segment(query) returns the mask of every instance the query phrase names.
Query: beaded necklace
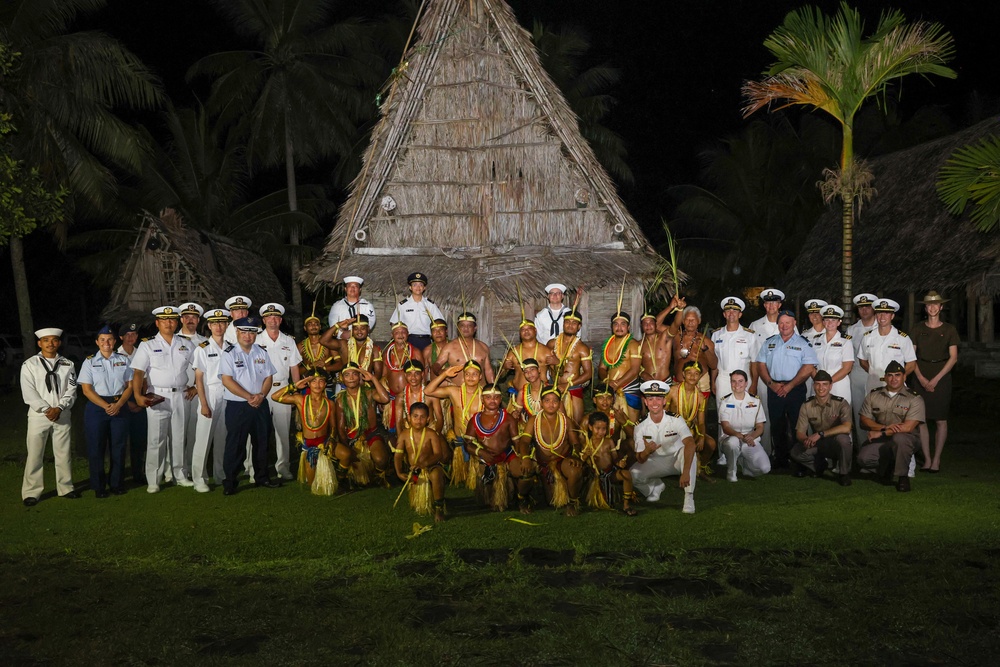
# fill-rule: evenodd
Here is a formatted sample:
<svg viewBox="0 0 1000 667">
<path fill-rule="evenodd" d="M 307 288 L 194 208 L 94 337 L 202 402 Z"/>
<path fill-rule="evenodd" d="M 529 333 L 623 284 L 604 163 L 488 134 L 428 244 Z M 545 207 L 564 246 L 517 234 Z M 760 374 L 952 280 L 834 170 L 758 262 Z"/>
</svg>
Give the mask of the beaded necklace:
<svg viewBox="0 0 1000 667">
<path fill-rule="evenodd" d="M 530 383 L 526 383 L 521 391 L 521 401 L 527 413 L 532 416 L 537 415 L 541 409 L 541 397 L 540 399 L 541 385 L 539 388 L 539 396 L 532 398 L 530 390 Z"/>
<path fill-rule="evenodd" d="M 460 431 L 464 432 L 469 420 L 470 411 L 472 402 L 479 396 L 481 395 L 482 388 L 478 387 L 471 397 L 467 397 L 466 386 L 463 382 L 461 386 L 461 412 L 460 416 L 461 420 L 460 427 Z"/>
<path fill-rule="evenodd" d="M 389 348 L 388 354 L 385 355 L 385 361 L 391 371 L 396 372 L 401 372 L 402 368 L 406 361 L 410 359 L 412 351 L 409 343 L 405 343 L 405 350 L 404 355 L 397 363 L 393 360 L 398 356 L 396 352 L 397 347 L 394 342 Z"/>
<path fill-rule="evenodd" d="M 678 395 L 677 402 L 680 415 L 690 427 L 695 436 L 701 435 L 698 429 L 696 418 L 699 409 L 699 393 L 696 388 L 694 392 L 690 392 L 692 396 L 690 405 L 685 405 L 685 395 L 689 393 L 683 384 L 678 387 Z"/>
<path fill-rule="evenodd" d="M 342 410 L 349 418 L 353 416 L 354 428 L 348 428 L 348 435 L 352 437 L 351 434 L 359 434 L 367 430 L 368 408 L 368 402 L 363 386 L 359 386 L 357 390 L 357 398 L 351 399 L 349 390 L 342 391 L 338 396 L 341 402 L 341 406 Z"/>
<path fill-rule="evenodd" d="M 625 357 L 625 352 L 628 345 L 632 338 L 631 334 L 627 334 L 622 340 L 621 344 L 617 351 L 617 355 L 612 359 L 612 345 L 616 338 L 615 336 L 611 336 L 604 345 L 602 353 L 603 361 L 606 367 L 610 370 L 617 368 L 623 361 Z"/>
<path fill-rule="evenodd" d="M 482 425 L 481 415 L 483 414 L 482 411 L 476 413 L 473 417 L 474 425 L 475 429 L 479 432 L 482 437 L 487 438 L 496 433 L 504 423 L 507 415 L 506 411 L 501 409 L 496 423 L 492 428 L 488 429 Z"/>
<path fill-rule="evenodd" d="M 319 353 L 313 352 L 312 342 L 310 338 L 306 338 L 303 342 L 302 352 L 309 365 L 315 365 L 314 362 L 320 359 L 320 354 L 322 353 L 323 347 L 317 340 L 317 345 L 320 352 Z"/>
<path fill-rule="evenodd" d="M 368 370 L 372 360 L 372 353 L 374 345 L 372 338 L 367 338 L 365 343 L 364 354 L 359 357 L 356 340 L 352 336 L 348 341 L 348 360 L 357 363 L 359 367 Z M 361 360 L 363 356 L 364 361 Z"/>
<path fill-rule="evenodd" d="M 317 432 L 325 428 L 328 423 L 330 416 L 330 409 L 329 400 L 322 396 L 321 402 L 324 408 L 322 419 L 320 423 L 316 424 L 315 413 L 310 396 L 306 396 L 302 406 L 302 417 L 305 428 L 313 432 Z"/>
<path fill-rule="evenodd" d="M 406 423 L 409 413 L 411 405 L 416 402 L 424 402 L 424 386 L 421 384 L 419 397 L 413 398 L 411 396 L 411 387 L 408 383 L 404 388 L 403 397 L 402 413 L 401 422 Z"/>
</svg>

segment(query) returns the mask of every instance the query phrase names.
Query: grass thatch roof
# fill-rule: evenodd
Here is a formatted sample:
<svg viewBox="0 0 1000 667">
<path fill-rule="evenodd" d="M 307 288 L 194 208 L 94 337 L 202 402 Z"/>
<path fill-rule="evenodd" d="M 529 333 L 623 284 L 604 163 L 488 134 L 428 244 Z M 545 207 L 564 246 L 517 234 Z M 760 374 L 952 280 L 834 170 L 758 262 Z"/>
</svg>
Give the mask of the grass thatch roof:
<svg viewBox="0 0 1000 667">
<path fill-rule="evenodd" d="M 585 282 L 591 288 L 619 282 L 625 272 L 640 280 L 652 273 L 657 256 L 615 192 L 614 185 L 579 132 L 577 120 L 559 90 L 544 71 L 528 33 L 519 26 L 510 8 L 500 0 L 429 0 L 414 42 L 389 93 L 365 156 L 363 171 L 355 181 L 322 256 L 300 273 L 301 282 L 314 291 L 354 273 L 366 278 L 366 290 L 391 294 L 393 282 L 403 292 L 408 272 L 428 272 L 435 301 L 449 303 L 475 299 L 488 290 L 502 300 L 517 301 L 515 279 L 530 293 L 540 293 L 548 282 Z"/>
<path fill-rule="evenodd" d="M 865 204 L 854 227 L 854 292 L 866 291 L 879 294 L 922 293 L 930 289 L 953 292 L 969 285 L 984 293 L 996 294 L 1000 288 L 1000 234 L 977 232 L 966 216 L 952 216 L 938 197 L 936 186 L 939 170 L 956 149 L 990 135 L 1000 133 L 1000 118 L 993 118 L 951 135 L 871 160 L 877 193 L 873 200 Z M 787 274 L 784 289 L 787 294 L 804 298 L 840 294 L 841 270 L 841 209 L 838 203 L 831 206 L 815 225 L 804 247 Z"/>
<path fill-rule="evenodd" d="M 206 308 L 223 306 L 226 299 L 235 295 L 248 296 L 256 306 L 270 300 L 287 304 L 285 292 L 268 262 L 258 254 L 238 245 L 230 239 L 185 226 L 179 215 L 173 209 L 166 209 L 156 216 L 146 212 L 133 249 L 113 292 L 111 301 L 101 313 L 106 321 L 150 320 L 150 309 L 169 302 L 175 305 L 188 300 L 196 301 Z M 161 275 L 149 275 L 151 264 L 143 259 L 147 253 L 175 253 L 183 271 L 188 273 L 192 288 L 176 295 L 170 293 Z M 145 286 L 143 296 L 138 296 L 134 291 L 140 282 Z M 141 302 L 145 304 L 140 308 L 135 307 Z M 152 263 L 154 270 L 160 263 Z"/>
</svg>

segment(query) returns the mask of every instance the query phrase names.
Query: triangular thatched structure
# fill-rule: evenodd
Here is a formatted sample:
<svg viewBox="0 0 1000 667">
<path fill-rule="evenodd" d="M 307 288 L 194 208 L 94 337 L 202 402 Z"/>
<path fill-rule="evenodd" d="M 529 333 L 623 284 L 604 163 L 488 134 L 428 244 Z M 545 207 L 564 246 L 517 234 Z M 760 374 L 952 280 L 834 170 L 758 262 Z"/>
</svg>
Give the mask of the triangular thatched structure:
<svg viewBox="0 0 1000 667">
<path fill-rule="evenodd" d="M 922 294 L 931 288 L 955 296 L 965 293 L 992 297 L 1000 293 L 1000 234 L 978 232 L 965 215 L 956 217 L 949 213 L 937 194 L 936 183 L 940 169 L 956 149 L 993 134 L 1000 134 L 1000 118 L 992 118 L 974 126 L 939 139 L 873 159 L 871 163 L 877 195 L 865 205 L 855 224 L 853 264 L 855 292 L 867 291 L 882 295 Z M 835 204 L 816 223 L 801 252 L 788 272 L 784 286 L 786 293 L 800 298 L 833 297 L 840 293 L 841 261 L 841 209 Z"/>
<path fill-rule="evenodd" d="M 106 322 L 151 321 L 150 310 L 161 305 L 194 301 L 207 308 L 223 306 L 226 299 L 237 294 L 249 297 L 256 306 L 268 301 L 286 302 L 285 293 L 267 261 L 258 254 L 237 245 L 231 240 L 186 227 L 174 209 L 164 209 L 158 217 L 146 212 L 131 253 L 114 288 L 110 302 L 101 313 Z"/>
<path fill-rule="evenodd" d="M 430 276 L 428 293 L 445 312 L 454 314 L 464 303 L 480 317 L 479 336 L 488 343 L 501 342 L 500 332 L 513 333 L 520 318 L 517 293 L 518 281 L 531 309 L 543 304 L 542 290 L 548 282 L 587 286 L 581 308 L 590 340 L 606 336 L 624 275 L 628 275 L 624 306 L 633 312 L 641 309 L 642 286 L 653 274 L 657 256 L 617 195 L 612 182 L 580 134 L 577 119 L 541 65 L 531 39 L 502 0 L 428 0 L 414 41 L 382 106 L 382 118 L 374 130 L 360 176 L 355 180 L 322 256 L 302 271 L 301 282 L 314 291 L 354 274 L 365 277 L 365 296 L 373 302 L 380 318 L 390 315 L 395 286 L 405 297 L 405 276 L 418 270 Z"/>
</svg>

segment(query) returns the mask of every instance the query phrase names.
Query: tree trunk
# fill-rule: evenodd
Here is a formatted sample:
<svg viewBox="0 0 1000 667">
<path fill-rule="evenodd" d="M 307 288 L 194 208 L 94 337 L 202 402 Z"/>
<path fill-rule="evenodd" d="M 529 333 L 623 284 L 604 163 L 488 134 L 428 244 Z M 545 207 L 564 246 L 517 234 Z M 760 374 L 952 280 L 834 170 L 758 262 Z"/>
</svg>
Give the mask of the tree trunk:
<svg viewBox="0 0 1000 667">
<path fill-rule="evenodd" d="M 986 343 L 990 343 L 994 342 L 994 316 L 993 299 L 991 295 L 986 295 L 980 294 L 978 298 L 978 307 L 979 334 L 981 342 Z"/>
<path fill-rule="evenodd" d="M 15 235 L 10 237 L 9 243 L 13 277 L 21 332 L 24 359 L 27 359 L 35 353 L 36 347 L 27 276 L 25 271 L 23 243 L 21 237 Z"/>
<path fill-rule="evenodd" d="M 848 324 L 853 323 L 855 318 L 852 298 L 853 294 L 853 233 L 854 211 L 854 195 L 853 188 L 848 188 L 847 192 L 841 192 L 842 204 L 842 306 Z M 842 124 L 842 130 L 841 179 L 848 179 L 848 183 L 854 178 L 849 173 L 854 169 L 853 146 L 853 130 L 852 125 L 849 121 Z"/>
<path fill-rule="evenodd" d="M 292 228 L 290 235 L 289 242 L 292 254 L 290 259 L 292 307 L 297 317 L 304 314 L 301 291 L 299 287 L 298 276 L 300 268 L 298 249 L 300 242 L 298 228 Z M 297 211 L 297 192 L 295 178 L 294 149 L 288 124 L 288 119 L 286 113 L 285 131 L 286 174 L 289 208 L 291 212 Z M 293 328 L 299 323 L 293 321 Z"/>
</svg>

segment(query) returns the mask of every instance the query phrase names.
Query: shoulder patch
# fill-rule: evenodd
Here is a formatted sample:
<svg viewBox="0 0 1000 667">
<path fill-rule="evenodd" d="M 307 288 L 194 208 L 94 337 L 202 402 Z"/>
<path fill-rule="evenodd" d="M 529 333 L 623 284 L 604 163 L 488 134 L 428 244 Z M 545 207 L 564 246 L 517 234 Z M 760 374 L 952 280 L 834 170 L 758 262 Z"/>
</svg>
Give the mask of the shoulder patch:
<svg viewBox="0 0 1000 667">
<path fill-rule="evenodd" d="M 831 398 L 833 401 L 842 402 L 845 400 L 842 397 L 834 395 L 831 394 Z"/>
<path fill-rule="evenodd" d="M 402 305 L 406 303 L 407 299 L 406 298 L 399 300 L 399 305 Z"/>
<path fill-rule="evenodd" d="M 226 345 L 224 349 L 224 352 L 229 352 L 235 348 L 235 346 L 233 343 L 226 341 Z"/>
<path fill-rule="evenodd" d="M 206 340 L 199 344 L 199 347 L 204 348 L 208 347 L 209 344 L 209 340 Z"/>
</svg>

